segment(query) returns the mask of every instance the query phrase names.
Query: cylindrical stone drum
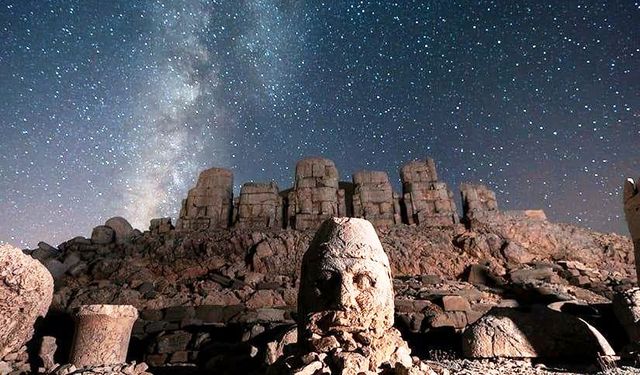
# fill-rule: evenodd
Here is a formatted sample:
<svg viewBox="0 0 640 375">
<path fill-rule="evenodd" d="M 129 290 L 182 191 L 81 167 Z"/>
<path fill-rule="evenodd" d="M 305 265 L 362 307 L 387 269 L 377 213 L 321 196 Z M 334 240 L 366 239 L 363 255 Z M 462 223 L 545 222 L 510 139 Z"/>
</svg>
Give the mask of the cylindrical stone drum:
<svg viewBox="0 0 640 375">
<path fill-rule="evenodd" d="M 76 325 L 72 349 L 69 362 L 77 367 L 125 363 L 132 328 L 138 316 L 138 312 L 136 308 L 130 305 L 84 305 L 78 308 L 75 315 Z"/>
</svg>

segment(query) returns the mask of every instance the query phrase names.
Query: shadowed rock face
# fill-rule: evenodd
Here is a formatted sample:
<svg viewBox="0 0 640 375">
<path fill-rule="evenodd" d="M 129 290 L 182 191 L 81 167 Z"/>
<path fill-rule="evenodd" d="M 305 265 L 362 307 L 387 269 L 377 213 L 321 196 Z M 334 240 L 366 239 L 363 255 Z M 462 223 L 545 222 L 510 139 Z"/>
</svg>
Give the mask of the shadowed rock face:
<svg viewBox="0 0 640 375">
<path fill-rule="evenodd" d="M 638 184 L 640 183 L 640 179 L 634 182 L 630 177 L 625 183 L 623 197 L 625 217 L 627 222 L 630 234 L 634 244 L 635 252 L 636 272 L 640 280 L 640 194 Z"/>
<path fill-rule="evenodd" d="M 301 327 L 313 322 L 312 329 L 324 333 L 336 331 L 354 332 L 368 330 L 374 334 L 381 334 L 393 325 L 394 304 L 389 262 L 373 227 L 368 221 L 360 219 L 342 218 L 334 218 L 324 222 L 303 258 L 298 304 L 298 310 L 303 321 Z M 312 332 L 301 332 L 301 337 L 307 336 Z"/>
</svg>

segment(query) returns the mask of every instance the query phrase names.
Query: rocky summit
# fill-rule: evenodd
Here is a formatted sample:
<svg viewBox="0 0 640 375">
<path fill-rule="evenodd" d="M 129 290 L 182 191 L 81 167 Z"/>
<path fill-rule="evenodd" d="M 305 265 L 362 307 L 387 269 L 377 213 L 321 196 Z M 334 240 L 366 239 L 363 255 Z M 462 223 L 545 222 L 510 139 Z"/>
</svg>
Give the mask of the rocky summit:
<svg viewBox="0 0 640 375">
<path fill-rule="evenodd" d="M 355 171 L 352 181 L 342 181 L 333 161 L 313 156 L 296 164 L 293 187 L 282 190 L 272 181 L 245 183 L 234 197 L 232 171 L 221 168 L 205 169 L 185 198 L 177 218 L 154 218 L 146 230 L 133 229 L 124 217 L 114 217 L 95 227 L 88 237 L 78 236 L 54 247 L 41 241 L 36 249 L 0 248 L 0 329 L 0 373 L 100 374 L 468 374 L 639 373 L 640 304 L 634 250 L 638 251 L 640 220 L 637 181 L 625 181 L 622 206 L 632 237 L 594 232 L 577 226 L 550 222 L 542 210 L 526 208 L 519 211 L 500 211 L 497 195 L 486 186 L 467 182 L 460 186 L 462 213 L 458 211 L 452 190 L 439 180 L 434 160 L 411 161 L 400 169 L 402 192 L 394 192 L 388 174 L 378 171 Z"/>
</svg>

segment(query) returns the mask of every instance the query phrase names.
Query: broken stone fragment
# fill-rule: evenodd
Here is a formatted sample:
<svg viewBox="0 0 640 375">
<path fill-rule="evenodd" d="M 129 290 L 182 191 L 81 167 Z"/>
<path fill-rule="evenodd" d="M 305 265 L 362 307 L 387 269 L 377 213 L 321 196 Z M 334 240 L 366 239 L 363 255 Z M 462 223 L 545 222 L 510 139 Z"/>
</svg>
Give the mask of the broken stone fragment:
<svg viewBox="0 0 640 375">
<path fill-rule="evenodd" d="M 42 362 L 45 369 L 51 370 L 55 367 L 55 363 L 54 356 L 57 349 L 57 346 L 55 337 L 49 336 L 43 336 L 41 344 L 38 354 Z"/>
</svg>

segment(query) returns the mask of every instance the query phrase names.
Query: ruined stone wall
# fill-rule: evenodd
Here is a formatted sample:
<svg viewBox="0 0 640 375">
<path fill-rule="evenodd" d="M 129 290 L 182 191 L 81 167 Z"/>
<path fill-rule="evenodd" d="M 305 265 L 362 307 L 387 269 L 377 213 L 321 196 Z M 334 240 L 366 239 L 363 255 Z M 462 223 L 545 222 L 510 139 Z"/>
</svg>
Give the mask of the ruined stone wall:
<svg viewBox="0 0 640 375">
<path fill-rule="evenodd" d="M 401 177 L 403 189 L 403 200 L 406 211 L 406 223 L 433 226 L 451 225 L 459 222 L 459 219 L 452 193 L 448 188 L 446 184 L 442 182 L 438 182 L 434 159 L 429 158 L 425 161 L 412 161 L 401 168 Z"/>
<path fill-rule="evenodd" d="M 275 183 L 248 182 L 243 185 L 238 197 L 233 198 L 233 173 L 227 169 L 212 168 L 202 172 L 195 187 L 190 190 L 183 204 L 176 226 L 178 230 L 197 230 L 238 226 L 245 228 L 289 228 L 299 230 L 312 230 L 317 228 L 321 222 L 330 217 L 363 217 L 380 227 L 403 223 L 411 225 L 447 226 L 459 223 L 460 219 L 452 193 L 444 182 L 439 182 L 434 160 L 430 158 L 424 160 L 412 161 L 401 167 L 402 194 L 394 192 L 387 173 L 379 171 L 358 171 L 353 176 L 353 182 L 340 182 L 338 171 L 333 161 L 318 157 L 310 157 L 299 161 L 296 165 L 293 188 L 281 191 Z M 485 186 L 465 183 L 460 186 L 465 217 L 485 217 L 499 211 L 495 193 Z M 165 230 L 172 224 L 165 220 L 159 230 Z M 99 230 L 99 234 L 111 238 L 112 234 Z"/>
</svg>

